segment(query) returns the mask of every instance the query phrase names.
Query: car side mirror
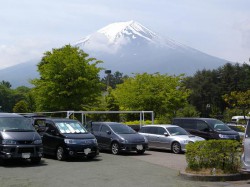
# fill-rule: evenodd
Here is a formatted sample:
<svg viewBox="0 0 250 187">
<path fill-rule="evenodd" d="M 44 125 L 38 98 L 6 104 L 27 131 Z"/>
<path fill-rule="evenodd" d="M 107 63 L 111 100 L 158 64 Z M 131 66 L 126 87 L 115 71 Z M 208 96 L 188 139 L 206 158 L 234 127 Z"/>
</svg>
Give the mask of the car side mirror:
<svg viewBox="0 0 250 187">
<path fill-rule="evenodd" d="M 106 131 L 109 136 L 111 133 L 111 131 Z"/>
<path fill-rule="evenodd" d="M 165 131 L 164 136 L 168 136 L 170 135 L 166 132 Z"/>
</svg>

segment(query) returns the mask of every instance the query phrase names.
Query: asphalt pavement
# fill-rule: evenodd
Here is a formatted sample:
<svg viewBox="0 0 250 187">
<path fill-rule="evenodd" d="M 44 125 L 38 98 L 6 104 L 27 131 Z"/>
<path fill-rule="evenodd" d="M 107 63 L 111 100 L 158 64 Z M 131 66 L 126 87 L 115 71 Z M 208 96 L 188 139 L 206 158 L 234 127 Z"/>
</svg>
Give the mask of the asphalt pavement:
<svg viewBox="0 0 250 187">
<path fill-rule="evenodd" d="M 0 186 L 3 187 L 80 187 L 87 187 L 139 187 L 231 187 L 235 186 L 242 187 L 250 187 L 250 181 L 228 182 L 205 182 L 184 180 L 179 175 L 180 169 L 184 168 L 186 163 L 184 154 L 177 155 L 170 152 L 160 151 L 146 151 L 146 155 L 138 155 L 135 153 L 130 153 L 119 155 L 113 155 L 107 152 L 101 153 L 99 157 L 91 161 L 84 159 L 72 159 L 68 161 L 58 161 L 52 158 L 43 158 L 41 165 L 33 165 L 27 161 L 18 162 L 16 161 L 11 161 L 4 166 L 0 166 Z"/>
</svg>

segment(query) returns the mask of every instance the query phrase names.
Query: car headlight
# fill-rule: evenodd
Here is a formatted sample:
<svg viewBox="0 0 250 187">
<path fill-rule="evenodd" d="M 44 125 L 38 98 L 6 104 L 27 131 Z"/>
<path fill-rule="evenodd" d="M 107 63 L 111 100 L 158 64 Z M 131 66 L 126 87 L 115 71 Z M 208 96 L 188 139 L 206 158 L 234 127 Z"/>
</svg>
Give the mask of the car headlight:
<svg viewBox="0 0 250 187">
<path fill-rule="evenodd" d="M 127 140 L 123 138 L 121 138 L 120 141 L 122 143 L 128 143 L 128 140 Z"/>
<path fill-rule="evenodd" d="M 73 139 L 64 139 L 64 142 L 67 144 L 77 144 L 77 142 Z"/>
<path fill-rule="evenodd" d="M 184 144 L 193 143 L 193 141 L 187 140 L 182 140 L 182 141 Z"/>
<path fill-rule="evenodd" d="M 42 144 L 42 140 L 36 140 L 32 143 L 35 144 Z"/>
<path fill-rule="evenodd" d="M 220 134 L 219 133 L 219 137 L 223 139 L 228 139 L 230 137 L 228 135 Z"/>
<path fill-rule="evenodd" d="M 144 139 L 145 143 L 148 143 L 148 139 L 144 136 Z"/>
<path fill-rule="evenodd" d="M 13 140 L 2 140 L 2 144 L 6 144 L 11 145 L 17 144 L 17 141 Z"/>
</svg>

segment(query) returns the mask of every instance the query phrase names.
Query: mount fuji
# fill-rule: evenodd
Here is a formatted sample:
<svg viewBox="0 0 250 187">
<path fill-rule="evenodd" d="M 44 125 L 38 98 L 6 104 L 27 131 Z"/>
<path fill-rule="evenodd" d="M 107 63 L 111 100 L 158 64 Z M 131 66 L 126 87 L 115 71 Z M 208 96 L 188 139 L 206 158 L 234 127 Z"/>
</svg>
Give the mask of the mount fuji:
<svg viewBox="0 0 250 187">
<path fill-rule="evenodd" d="M 139 23 L 134 21 L 129 21 L 127 22 L 119 22 L 111 24 L 84 38 L 76 42 L 75 45 L 82 49 L 91 56 L 103 61 L 101 66 L 112 71 L 119 71 L 126 74 L 139 73 L 147 72 L 148 73 L 165 73 L 174 75 L 183 73 L 187 75 L 193 75 L 197 70 L 210 69 L 214 69 L 227 63 L 227 61 L 204 53 L 195 49 L 169 39 L 162 38 L 150 30 Z"/>
<path fill-rule="evenodd" d="M 190 75 L 194 74 L 197 70 L 210 69 L 215 69 L 227 63 L 227 61 L 207 54 L 169 39 L 166 39 L 159 36 L 152 31 L 135 21 L 130 21 L 126 22 L 119 22 L 111 24 L 84 38 L 72 44 L 79 47 L 89 54 L 90 57 L 93 57 L 104 62 L 100 66 L 113 72 L 118 71 L 125 74 L 130 75 L 134 73 L 154 73 L 158 72 L 163 74 L 176 75 L 181 74 Z M 29 80 L 38 77 L 37 67 L 36 66 L 39 60 L 34 60 L 29 62 L 20 64 L 3 69 L 0 69 L 0 81 L 2 80 L 9 81 L 13 88 L 20 86 L 31 86 Z"/>
</svg>

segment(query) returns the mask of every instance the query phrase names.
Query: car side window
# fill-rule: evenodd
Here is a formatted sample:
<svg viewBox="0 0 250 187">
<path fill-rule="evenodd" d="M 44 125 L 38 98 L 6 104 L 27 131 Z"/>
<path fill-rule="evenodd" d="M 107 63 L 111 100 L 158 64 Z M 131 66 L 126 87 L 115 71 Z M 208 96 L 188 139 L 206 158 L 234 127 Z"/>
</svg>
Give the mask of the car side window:
<svg viewBox="0 0 250 187">
<path fill-rule="evenodd" d="M 167 131 L 163 128 L 161 127 L 156 128 L 158 129 L 158 134 L 161 135 L 165 135 L 163 134 Z"/>
<path fill-rule="evenodd" d="M 98 124 L 92 124 L 91 130 L 94 132 L 99 131 L 100 125 Z"/>
<path fill-rule="evenodd" d="M 148 133 L 153 134 L 158 134 L 158 130 L 157 127 L 148 127 Z"/>
<path fill-rule="evenodd" d="M 53 134 L 52 131 L 56 132 L 57 130 L 53 125 L 47 122 L 46 125 L 46 133 L 51 134 Z"/>
<path fill-rule="evenodd" d="M 110 131 L 110 128 L 108 126 L 104 125 L 102 125 L 100 131 L 100 132 L 104 132 L 107 133 L 105 132 Z"/>
<path fill-rule="evenodd" d="M 143 127 L 138 131 L 142 133 L 147 133 L 147 129 L 149 129 L 147 127 Z"/>
<path fill-rule="evenodd" d="M 209 128 L 207 124 L 203 121 L 197 121 L 197 130 L 202 131 L 209 131 Z"/>
</svg>

